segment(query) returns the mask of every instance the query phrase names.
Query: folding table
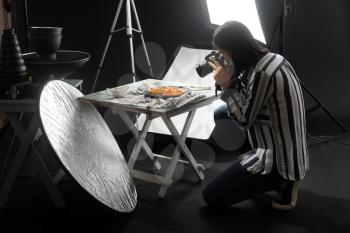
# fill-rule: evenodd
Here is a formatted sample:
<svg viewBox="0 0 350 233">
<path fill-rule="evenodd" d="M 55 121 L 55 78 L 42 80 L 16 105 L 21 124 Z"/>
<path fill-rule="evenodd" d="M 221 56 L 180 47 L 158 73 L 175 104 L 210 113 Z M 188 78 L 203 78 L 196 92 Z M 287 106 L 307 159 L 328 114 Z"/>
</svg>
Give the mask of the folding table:
<svg viewBox="0 0 350 233">
<path fill-rule="evenodd" d="M 3 99 L 0 100 L 0 112 L 4 112 L 11 126 L 15 132 L 15 136 L 17 136 L 20 142 L 19 148 L 12 162 L 8 172 L 6 174 L 0 190 L 0 208 L 4 207 L 13 187 L 14 184 L 25 159 L 30 149 L 34 150 L 33 162 L 35 163 L 39 177 L 57 207 L 65 207 L 65 202 L 60 193 L 56 185 L 62 176 L 62 170 L 53 178 L 45 165 L 39 152 L 35 145 L 34 146 L 33 141 L 40 133 L 40 126 L 37 114 L 37 100 L 33 98 L 29 98 L 25 99 L 17 99 L 19 100 Z M 29 125 L 25 128 L 18 114 L 22 114 L 27 113 L 31 115 Z M 76 87 L 82 88 L 82 80 L 78 79 L 66 79 L 64 81 Z"/>
<path fill-rule="evenodd" d="M 29 151 L 32 147 L 35 153 L 32 158 L 37 166 L 39 176 L 57 207 L 64 207 L 65 203 L 53 180 L 33 142 L 39 128 L 39 120 L 36 113 L 37 109 L 36 108 L 37 104 L 35 99 L 22 99 L 20 100 L 0 100 L 0 111 L 6 113 L 7 118 L 17 137 L 19 138 L 20 144 L 18 151 L 13 160 L 9 170 L 5 175 L 5 179 L 0 190 L 0 208 L 4 207 L 20 170 Z M 26 130 L 18 116 L 18 113 L 31 113 L 31 120 Z"/>
<path fill-rule="evenodd" d="M 169 108 L 165 109 L 159 108 L 150 108 L 117 103 L 113 102 L 111 98 L 111 94 L 105 90 L 82 97 L 81 100 L 89 102 L 97 106 L 107 107 L 112 109 L 114 114 L 119 114 L 121 118 L 131 131 L 137 140 L 128 161 L 128 165 L 134 178 L 143 180 L 161 185 L 158 195 L 162 198 L 165 196 L 167 189 L 173 182 L 172 176 L 173 176 L 177 163 L 184 163 L 191 166 L 200 180 L 204 180 L 204 166 L 196 162 L 196 161 L 191 152 L 185 143 L 186 138 L 188 133 L 196 111 L 199 108 L 210 104 L 219 98 L 214 94 L 214 89 L 203 91 L 205 97 L 186 104 L 178 108 Z M 162 119 L 177 144 L 175 149 L 170 157 L 162 155 L 154 154 L 145 139 L 152 121 L 157 118 Z M 147 155 L 153 162 L 155 168 L 159 170 L 161 167 L 158 158 L 170 160 L 164 176 L 154 174 L 135 169 L 134 166 L 140 154 L 141 149 L 143 149 Z M 164 85 L 173 85 L 175 82 L 170 82 L 152 79 L 149 79 L 118 87 L 119 88 L 127 87 L 130 89 L 135 89 L 136 87 L 146 83 L 149 84 L 153 82 L 160 82 Z M 138 129 L 127 113 L 130 112 L 146 115 L 146 119 L 140 131 Z M 176 128 L 171 118 L 184 113 L 188 113 L 187 117 L 181 132 Z M 180 160 L 180 154 L 182 151 L 185 156 L 186 160 Z M 175 85 L 179 85 L 178 81 Z"/>
</svg>

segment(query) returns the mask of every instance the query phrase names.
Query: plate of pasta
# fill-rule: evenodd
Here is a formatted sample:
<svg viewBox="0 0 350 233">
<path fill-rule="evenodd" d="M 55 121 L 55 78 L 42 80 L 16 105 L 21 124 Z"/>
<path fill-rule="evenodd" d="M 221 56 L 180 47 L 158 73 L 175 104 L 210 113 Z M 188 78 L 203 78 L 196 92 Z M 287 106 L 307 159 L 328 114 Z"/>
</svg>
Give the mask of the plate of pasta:
<svg viewBox="0 0 350 233">
<path fill-rule="evenodd" d="M 154 97 L 165 98 L 169 98 L 182 96 L 182 95 L 191 93 L 191 90 L 187 88 L 183 87 L 169 86 L 158 86 L 156 87 L 152 87 L 147 90 L 145 94 L 145 96 Z"/>
</svg>

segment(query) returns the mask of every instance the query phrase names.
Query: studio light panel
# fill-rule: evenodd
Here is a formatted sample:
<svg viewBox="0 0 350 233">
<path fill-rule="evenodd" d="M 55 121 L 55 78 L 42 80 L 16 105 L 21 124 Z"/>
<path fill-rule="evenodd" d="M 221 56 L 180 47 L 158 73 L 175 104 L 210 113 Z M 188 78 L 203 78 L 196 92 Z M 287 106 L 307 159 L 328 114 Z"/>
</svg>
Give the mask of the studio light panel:
<svg viewBox="0 0 350 233">
<path fill-rule="evenodd" d="M 238 21 L 246 25 L 250 30 L 255 38 L 256 39 L 264 43 L 266 43 L 265 39 L 260 22 L 257 9 L 256 7 L 255 0 L 207 0 L 207 4 L 211 23 L 217 25 L 221 25 L 226 22 L 232 20 Z"/>
</svg>

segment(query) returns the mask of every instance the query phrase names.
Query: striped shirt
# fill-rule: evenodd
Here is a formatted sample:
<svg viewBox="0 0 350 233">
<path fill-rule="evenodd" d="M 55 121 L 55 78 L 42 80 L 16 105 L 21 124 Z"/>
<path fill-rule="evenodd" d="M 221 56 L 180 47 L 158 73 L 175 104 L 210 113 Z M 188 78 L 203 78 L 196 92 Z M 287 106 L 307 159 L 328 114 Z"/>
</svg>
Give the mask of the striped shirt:
<svg viewBox="0 0 350 233">
<path fill-rule="evenodd" d="M 247 78 L 247 82 L 245 86 L 241 83 L 240 79 L 236 79 L 234 87 L 225 91 L 221 97 L 227 104 L 230 117 L 239 123 L 241 127 L 248 130 L 248 137 L 253 149 L 250 151 L 240 156 L 240 162 L 251 174 L 267 174 L 271 172 L 274 162 L 279 172 L 285 179 L 292 180 L 299 180 L 304 178 L 306 172 L 309 168 L 309 162 L 306 138 L 305 110 L 303 96 L 300 84 L 297 76 L 291 65 L 281 56 L 277 54 L 268 53 L 253 67 Z"/>
</svg>

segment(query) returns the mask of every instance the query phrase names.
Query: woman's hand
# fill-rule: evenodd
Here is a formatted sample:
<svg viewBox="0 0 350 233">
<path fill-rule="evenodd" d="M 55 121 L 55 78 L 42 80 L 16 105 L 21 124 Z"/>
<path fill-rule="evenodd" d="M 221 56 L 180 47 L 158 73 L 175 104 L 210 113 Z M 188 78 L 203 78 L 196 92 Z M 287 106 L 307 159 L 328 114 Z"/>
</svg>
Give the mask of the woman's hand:
<svg viewBox="0 0 350 233">
<path fill-rule="evenodd" d="M 224 91 L 229 88 L 233 80 L 232 79 L 232 75 L 233 77 L 234 70 L 233 66 L 226 66 L 225 68 L 220 65 L 217 61 L 213 60 L 207 63 L 212 67 L 214 75 L 214 78 L 217 84 L 221 86 L 222 90 Z"/>
</svg>

